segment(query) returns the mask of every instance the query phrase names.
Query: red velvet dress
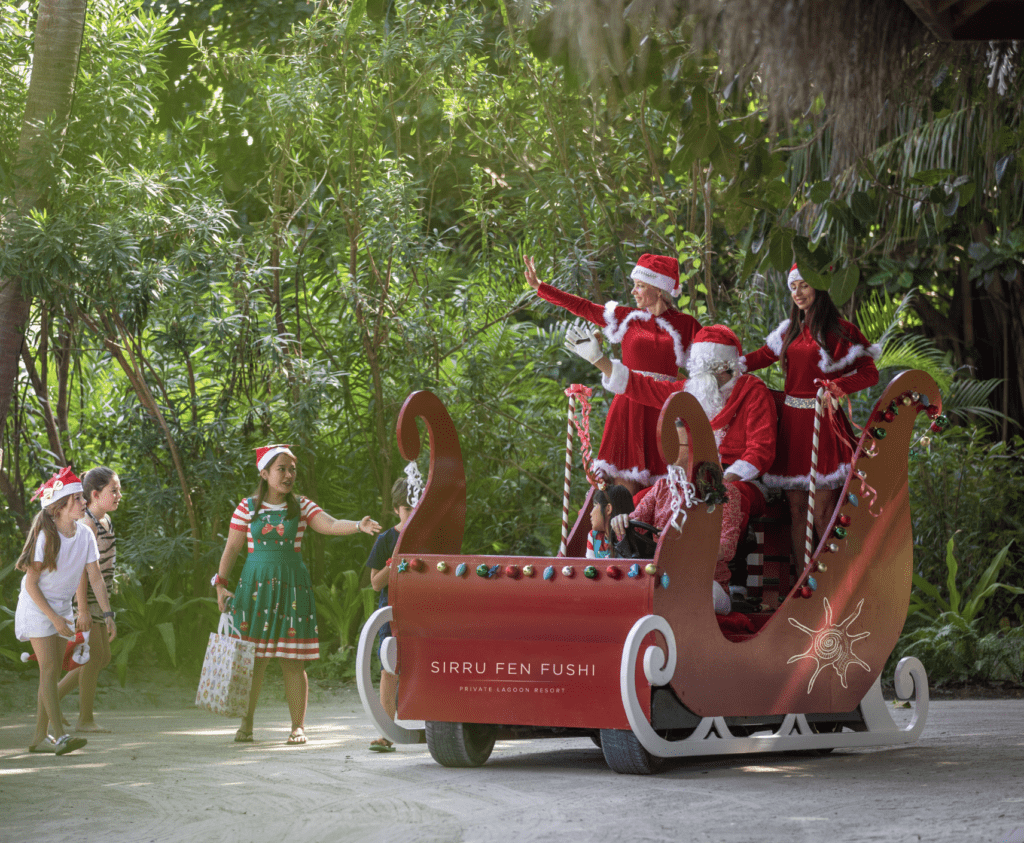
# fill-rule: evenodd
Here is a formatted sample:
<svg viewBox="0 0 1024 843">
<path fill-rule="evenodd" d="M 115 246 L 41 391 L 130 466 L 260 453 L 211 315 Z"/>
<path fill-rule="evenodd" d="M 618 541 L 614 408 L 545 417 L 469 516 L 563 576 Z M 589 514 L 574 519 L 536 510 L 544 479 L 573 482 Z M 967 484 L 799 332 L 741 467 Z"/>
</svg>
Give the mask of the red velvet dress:
<svg viewBox="0 0 1024 843">
<path fill-rule="evenodd" d="M 613 344 L 621 344 L 622 362 L 627 368 L 647 373 L 666 380 L 677 380 L 679 369 L 685 367 L 689 348 L 700 325 L 692 316 L 671 309 L 654 318 L 647 310 L 620 306 L 613 301 L 601 306 L 542 283 L 537 293 L 544 299 L 592 323 L 603 327 L 606 339 Z M 657 443 L 657 424 L 660 408 L 647 407 L 621 395 L 616 395 L 609 409 L 599 450 L 593 466 L 610 478 L 621 477 L 638 482 L 642 486 L 650 485 L 668 473 Z"/>
<path fill-rule="evenodd" d="M 846 395 L 875 385 L 880 378 L 874 362 L 881 354 L 880 346 L 870 344 L 857 327 L 843 320 L 842 325 L 853 341 L 830 338 L 828 352 L 818 345 L 807 327 L 788 347 L 785 389 L 787 400 L 781 410 L 775 461 L 761 479 L 765 486 L 783 489 L 807 489 L 810 475 L 814 417 L 813 400 L 820 385 L 815 380 L 828 380 L 836 383 Z M 834 489 L 844 485 L 850 466 L 849 462 L 855 442 L 848 420 L 839 410 L 837 416 L 845 431 L 838 431 L 828 423 L 827 413 L 822 417 L 819 433 L 819 453 L 815 488 Z M 759 370 L 778 360 L 789 323 L 788 318 L 767 338 L 766 345 L 743 358 L 748 371 Z"/>
</svg>

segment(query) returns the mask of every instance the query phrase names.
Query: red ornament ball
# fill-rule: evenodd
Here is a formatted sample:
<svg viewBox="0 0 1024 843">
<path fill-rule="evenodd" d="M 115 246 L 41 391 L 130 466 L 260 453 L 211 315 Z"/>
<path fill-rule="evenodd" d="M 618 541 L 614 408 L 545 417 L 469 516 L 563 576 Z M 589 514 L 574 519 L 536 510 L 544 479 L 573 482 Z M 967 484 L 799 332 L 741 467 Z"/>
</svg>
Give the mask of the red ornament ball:
<svg viewBox="0 0 1024 843">
<path fill-rule="evenodd" d="M 846 514 L 839 515 L 838 523 L 843 526 L 847 527 L 851 524 L 852 520 L 850 516 Z"/>
<path fill-rule="evenodd" d="M 291 627 L 287 630 L 286 634 L 288 638 L 295 638 L 297 634 L 295 629 Z"/>
<path fill-rule="evenodd" d="M 813 591 L 809 586 L 805 585 L 800 588 L 800 596 L 804 598 L 809 598 L 813 595 Z"/>
</svg>

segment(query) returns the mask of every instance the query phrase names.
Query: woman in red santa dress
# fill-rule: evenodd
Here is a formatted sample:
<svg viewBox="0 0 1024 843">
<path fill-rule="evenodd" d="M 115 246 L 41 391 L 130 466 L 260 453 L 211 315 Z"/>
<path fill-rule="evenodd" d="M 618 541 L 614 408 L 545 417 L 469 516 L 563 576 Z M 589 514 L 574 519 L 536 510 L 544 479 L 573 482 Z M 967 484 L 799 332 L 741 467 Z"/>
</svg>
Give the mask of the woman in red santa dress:
<svg viewBox="0 0 1024 843">
<path fill-rule="evenodd" d="M 803 279 L 795 263 L 786 279 L 793 301 L 790 314 L 768 337 L 764 346 L 743 358 L 747 371 L 756 371 L 780 360 L 785 377 L 785 401 L 780 412 L 778 446 L 774 465 L 761 477 L 764 485 L 785 491 L 791 515 L 791 541 L 795 560 L 800 558 L 806 527 L 816 392 L 823 384 L 829 393 L 827 410 L 820 426 L 815 501 L 814 523 L 819 537 L 825 532 L 850 469 L 855 437 L 838 403 L 843 396 L 875 385 L 880 378 L 875 363 L 881 353 L 880 347 L 869 342 L 855 325 L 842 319 L 828 292 L 814 289 Z"/>
<path fill-rule="evenodd" d="M 739 359 L 743 349 L 735 333 L 722 324 L 701 328 L 693 340 L 689 362 L 691 377 L 684 381 L 660 382 L 604 357 L 594 337 L 572 325 L 567 332 L 565 345 L 569 350 L 594 364 L 602 373 L 603 387 L 658 411 L 675 391 L 685 391 L 697 398 L 711 423 L 723 468 L 727 495 L 715 573 L 714 600 L 716 614 L 728 614 L 731 608 L 729 585 L 731 574 L 728 563 L 733 558 L 750 518 L 763 514 L 765 501 L 758 479 L 772 464 L 775 456 L 777 417 L 774 403 L 765 384 L 756 376 L 745 374 Z M 640 520 L 663 530 L 674 517 L 673 491 L 668 479 L 661 479 L 642 497 L 631 514 L 612 518 L 612 530 L 621 536 L 630 520 Z M 676 464 L 688 470 L 688 432 L 677 419 L 681 447 Z"/>
<path fill-rule="evenodd" d="M 622 363 L 629 369 L 639 371 L 659 380 L 673 381 L 678 378 L 678 370 L 685 367 L 689 348 L 700 325 L 693 317 L 676 309 L 674 302 L 680 294 L 678 260 L 673 257 L 643 254 L 629 277 L 634 283 L 632 294 L 638 306 L 630 308 L 611 300 L 602 306 L 562 291 L 538 280 L 532 257 L 525 258 L 527 283 L 540 297 L 602 328 L 605 337 L 611 344 L 621 344 Z M 640 404 L 623 395 L 617 395 L 609 408 L 601 443 L 594 467 L 612 482 L 624 485 L 633 493 L 666 475 L 667 469 L 657 445 L 658 410 Z"/>
</svg>

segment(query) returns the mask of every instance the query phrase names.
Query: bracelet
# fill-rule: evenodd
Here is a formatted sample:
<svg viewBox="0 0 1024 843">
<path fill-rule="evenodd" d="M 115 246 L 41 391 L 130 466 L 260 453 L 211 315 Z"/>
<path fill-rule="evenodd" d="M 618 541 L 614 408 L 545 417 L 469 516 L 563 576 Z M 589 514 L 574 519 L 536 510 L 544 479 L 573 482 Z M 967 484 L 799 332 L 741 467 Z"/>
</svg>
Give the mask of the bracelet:
<svg viewBox="0 0 1024 843">
<path fill-rule="evenodd" d="M 103 612 L 102 615 L 105 620 L 108 619 L 113 619 L 115 616 L 115 612 L 111 611 L 106 611 L 108 612 Z"/>
<path fill-rule="evenodd" d="M 211 580 L 211 586 L 215 587 L 219 585 L 224 586 L 226 589 L 229 585 L 228 581 L 217 572 L 214 575 Z"/>
</svg>

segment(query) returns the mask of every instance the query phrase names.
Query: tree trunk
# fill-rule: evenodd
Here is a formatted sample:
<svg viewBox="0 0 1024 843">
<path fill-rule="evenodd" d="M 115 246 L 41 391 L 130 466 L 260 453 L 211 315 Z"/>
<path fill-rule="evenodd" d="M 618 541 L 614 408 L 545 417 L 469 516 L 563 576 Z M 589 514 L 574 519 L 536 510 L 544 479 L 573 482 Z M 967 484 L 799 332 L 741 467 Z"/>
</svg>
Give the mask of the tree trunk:
<svg viewBox="0 0 1024 843">
<path fill-rule="evenodd" d="M 54 159 L 53 145 L 61 142 L 71 114 L 88 0 L 39 0 L 31 76 L 15 165 L 15 201 L 12 213 L 16 219 L 46 204 L 45 186 L 48 180 L 48 169 Z M 21 277 L 0 277 L 0 426 L 5 424 L 17 376 L 29 316 L 30 302 L 24 295 Z"/>
</svg>

